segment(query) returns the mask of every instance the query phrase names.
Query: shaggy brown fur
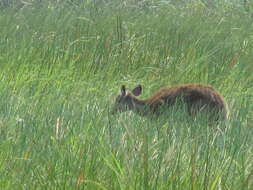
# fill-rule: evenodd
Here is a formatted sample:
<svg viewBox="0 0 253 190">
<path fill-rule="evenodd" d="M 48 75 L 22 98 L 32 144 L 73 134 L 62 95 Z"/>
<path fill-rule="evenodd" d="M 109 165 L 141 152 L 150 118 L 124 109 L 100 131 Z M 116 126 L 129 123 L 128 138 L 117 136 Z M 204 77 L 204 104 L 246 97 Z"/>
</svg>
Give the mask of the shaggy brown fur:
<svg viewBox="0 0 253 190">
<path fill-rule="evenodd" d="M 125 86 L 121 86 L 121 94 L 117 98 L 113 109 L 113 113 L 117 112 L 121 112 L 131 110 L 141 115 L 159 115 L 163 113 L 163 110 L 160 108 L 165 108 L 182 103 L 186 104 L 189 115 L 194 115 L 199 112 L 208 111 L 212 117 L 215 115 L 215 119 L 222 118 L 226 119 L 228 112 L 225 101 L 221 95 L 212 87 L 208 85 L 200 84 L 184 84 L 167 88 L 163 88 L 158 91 L 151 97 L 143 100 L 138 98 L 142 91 L 142 87 L 143 86 L 139 85 L 131 91 L 126 90 Z"/>
</svg>

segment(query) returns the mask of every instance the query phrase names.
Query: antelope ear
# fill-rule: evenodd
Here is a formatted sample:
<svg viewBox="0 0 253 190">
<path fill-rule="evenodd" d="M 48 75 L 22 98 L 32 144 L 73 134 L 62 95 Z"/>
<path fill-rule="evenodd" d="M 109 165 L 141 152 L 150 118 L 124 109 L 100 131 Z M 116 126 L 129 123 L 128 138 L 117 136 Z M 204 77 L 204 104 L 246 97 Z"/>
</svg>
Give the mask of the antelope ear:
<svg viewBox="0 0 253 190">
<path fill-rule="evenodd" d="M 138 96 L 142 93 L 142 86 L 140 85 L 136 86 L 132 91 L 133 95 Z"/>
<path fill-rule="evenodd" d="M 124 96 L 126 95 L 126 89 L 125 85 L 122 85 L 121 88 L 121 95 Z"/>
</svg>

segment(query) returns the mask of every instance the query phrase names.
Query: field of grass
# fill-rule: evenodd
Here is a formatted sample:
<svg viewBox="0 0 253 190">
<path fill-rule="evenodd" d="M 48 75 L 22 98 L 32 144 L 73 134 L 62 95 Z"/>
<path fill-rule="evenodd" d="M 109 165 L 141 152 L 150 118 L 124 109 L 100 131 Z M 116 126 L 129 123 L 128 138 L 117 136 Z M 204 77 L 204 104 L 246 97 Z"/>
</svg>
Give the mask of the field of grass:
<svg viewBox="0 0 253 190">
<path fill-rule="evenodd" d="M 0 12 L 0 168 L 0 189 L 8 190 L 19 189 L 39 189 L 139 190 L 253 190 L 253 17 L 249 11 L 251 4 L 245 5 L 238 1 L 209 1 L 205 3 L 198 1 L 144 1 L 124 0 L 84 1 L 32 1 L 27 1 L 23 6 L 7 5 L 1 7 Z M 230 111 L 230 119 L 213 127 L 207 125 L 203 117 L 191 122 L 184 113 L 170 110 L 170 116 L 165 116 L 156 122 L 129 112 L 117 115 L 110 115 L 109 110 L 122 85 L 132 88 L 139 83 L 143 85 L 143 97 L 147 97 L 160 88 L 190 82 L 198 82 L 212 85 L 226 98 Z"/>
</svg>

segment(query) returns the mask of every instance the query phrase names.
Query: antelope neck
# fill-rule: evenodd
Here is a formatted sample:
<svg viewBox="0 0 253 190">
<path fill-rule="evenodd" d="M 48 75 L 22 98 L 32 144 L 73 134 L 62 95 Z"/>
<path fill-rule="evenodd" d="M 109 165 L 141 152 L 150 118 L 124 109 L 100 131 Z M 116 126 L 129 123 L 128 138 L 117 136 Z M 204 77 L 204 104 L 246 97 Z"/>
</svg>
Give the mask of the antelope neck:
<svg viewBox="0 0 253 190">
<path fill-rule="evenodd" d="M 145 115 L 148 111 L 147 109 L 148 109 L 149 104 L 147 100 L 142 100 L 136 97 L 133 97 L 132 100 L 133 107 L 133 111 L 141 115 Z"/>
</svg>

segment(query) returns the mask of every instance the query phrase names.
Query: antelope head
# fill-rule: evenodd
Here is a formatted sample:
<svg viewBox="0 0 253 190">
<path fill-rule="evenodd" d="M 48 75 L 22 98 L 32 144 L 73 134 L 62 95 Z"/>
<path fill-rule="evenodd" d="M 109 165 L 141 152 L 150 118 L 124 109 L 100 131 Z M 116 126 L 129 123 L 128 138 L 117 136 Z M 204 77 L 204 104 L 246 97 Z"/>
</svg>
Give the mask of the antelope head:
<svg viewBox="0 0 253 190">
<path fill-rule="evenodd" d="M 120 95 L 118 95 L 115 101 L 115 103 L 113 107 L 112 113 L 123 112 L 130 110 L 133 110 L 138 109 L 139 103 L 140 105 L 140 100 L 136 97 L 139 96 L 141 94 L 142 90 L 142 86 L 140 85 L 136 86 L 132 91 L 127 90 L 125 86 L 123 85 L 122 84 Z"/>
</svg>

